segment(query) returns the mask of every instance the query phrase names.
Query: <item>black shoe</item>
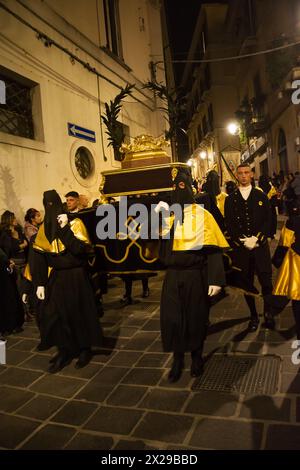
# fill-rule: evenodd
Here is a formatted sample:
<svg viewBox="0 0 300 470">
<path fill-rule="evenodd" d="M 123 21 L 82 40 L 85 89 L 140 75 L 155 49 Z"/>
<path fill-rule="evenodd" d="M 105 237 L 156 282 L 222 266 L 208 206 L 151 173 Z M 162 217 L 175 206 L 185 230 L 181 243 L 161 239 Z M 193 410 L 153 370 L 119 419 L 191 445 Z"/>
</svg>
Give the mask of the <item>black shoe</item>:
<svg viewBox="0 0 300 470">
<path fill-rule="evenodd" d="M 257 317 L 251 317 L 251 318 L 248 325 L 248 329 L 250 332 L 254 332 L 258 329 L 259 323 L 259 318 Z"/>
<path fill-rule="evenodd" d="M 75 365 L 75 368 L 78 369 L 85 367 L 91 360 L 92 358 L 92 354 L 90 350 L 88 349 L 82 351 L 81 352 L 77 361 Z"/>
<path fill-rule="evenodd" d="M 51 364 L 55 363 L 57 361 L 59 354 L 58 352 L 57 354 L 50 359 L 49 362 Z"/>
<path fill-rule="evenodd" d="M 37 351 L 45 351 L 51 348 L 49 347 L 51 346 L 46 345 L 42 343 L 39 343 L 36 348 Z"/>
<path fill-rule="evenodd" d="M 168 375 L 168 381 L 171 383 L 177 382 L 180 378 L 182 373 L 182 370 L 184 366 L 184 362 L 183 359 L 174 359 L 172 367 Z"/>
<path fill-rule="evenodd" d="M 265 318 L 264 324 L 263 326 L 268 329 L 269 329 L 273 330 L 275 327 L 275 321 L 273 315 L 271 314 L 273 313 L 268 312 L 264 313 L 264 320 Z"/>
<path fill-rule="evenodd" d="M 144 290 L 143 291 L 142 297 L 145 298 L 149 297 L 150 293 L 149 288 L 148 288 Z"/>
<path fill-rule="evenodd" d="M 198 377 L 203 373 L 204 369 L 204 361 L 201 356 L 196 358 L 193 358 L 192 361 L 190 372 L 191 376 L 194 377 Z"/>
<path fill-rule="evenodd" d="M 56 373 L 63 369 L 66 366 L 71 363 L 72 359 L 64 353 L 59 353 L 56 357 L 53 363 L 50 359 L 50 365 L 48 369 L 48 372 L 52 374 Z"/>
<path fill-rule="evenodd" d="M 128 305 L 131 305 L 132 303 L 132 298 L 130 297 L 124 296 L 120 301 L 121 305 L 124 307 Z"/>
</svg>

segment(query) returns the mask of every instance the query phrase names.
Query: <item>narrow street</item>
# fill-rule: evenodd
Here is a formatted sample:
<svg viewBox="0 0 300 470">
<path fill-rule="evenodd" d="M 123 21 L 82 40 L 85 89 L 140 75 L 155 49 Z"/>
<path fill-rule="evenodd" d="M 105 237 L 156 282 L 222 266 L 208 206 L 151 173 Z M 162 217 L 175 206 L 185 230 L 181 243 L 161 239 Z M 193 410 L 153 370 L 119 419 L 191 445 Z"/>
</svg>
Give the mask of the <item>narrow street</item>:
<svg viewBox="0 0 300 470">
<path fill-rule="evenodd" d="M 281 357 L 279 377 L 274 394 L 267 395 L 213 391 L 192 391 L 194 380 L 189 375 L 190 357 L 186 354 L 185 371 L 177 384 L 168 384 L 167 377 L 172 355 L 162 352 L 160 340 L 159 305 L 162 275 L 150 279 L 150 298 L 142 300 L 140 282 L 134 282 L 134 304 L 120 309 L 119 300 L 123 293 L 123 283 L 116 278 L 109 281 L 109 293 L 105 297 L 105 312 L 102 322 L 106 337 L 102 350 L 96 351 L 91 364 L 77 371 L 72 363 L 56 375 L 46 374 L 49 358 L 55 351 L 36 352 L 39 334 L 33 323 L 27 324 L 23 332 L 9 337 L 7 345 L 7 365 L 0 368 L 0 448 L 5 449 L 73 449 L 115 450 L 145 449 L 298 449 L 300 436 L 300 378 L 297 365 L 293 365 L 291 343 L 295 339 L 292 309 L 289 305 L 277 320 L 277 331 L 269 331 L 262 328 L 263 318 L 257 332 L 248 334 L 244 331 L 248 322 L 246 307 L 242 296 L 228 289 L 229 295 L 211 310 L 211 324 L 205 347 L 206 359 L 248 355 L 256 357 L 267 354 Z"/>
</svg>

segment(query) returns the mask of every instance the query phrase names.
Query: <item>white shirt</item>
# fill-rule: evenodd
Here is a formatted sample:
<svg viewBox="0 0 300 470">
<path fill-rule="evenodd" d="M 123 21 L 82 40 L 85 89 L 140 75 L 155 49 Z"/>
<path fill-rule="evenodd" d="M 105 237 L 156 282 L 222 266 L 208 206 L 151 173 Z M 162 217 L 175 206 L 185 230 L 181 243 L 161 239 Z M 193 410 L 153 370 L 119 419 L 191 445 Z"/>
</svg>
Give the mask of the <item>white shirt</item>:
<svg viewBox="0 0 300 470">
<path fill-rule="evenodd" d="M 247 200 L 249 196 L 252 189 L 252 185 L 250 184 L 249 186 L 245 187 L 239 186 L 239 190 L 244 200 Z"/>
</svg>

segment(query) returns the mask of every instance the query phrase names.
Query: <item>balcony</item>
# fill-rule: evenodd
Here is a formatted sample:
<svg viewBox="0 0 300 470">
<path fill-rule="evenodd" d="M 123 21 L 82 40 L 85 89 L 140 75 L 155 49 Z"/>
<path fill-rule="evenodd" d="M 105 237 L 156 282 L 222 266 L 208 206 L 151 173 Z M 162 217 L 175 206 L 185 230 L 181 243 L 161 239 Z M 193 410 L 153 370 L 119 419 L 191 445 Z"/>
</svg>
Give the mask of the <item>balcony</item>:
<svg viewBox="0 0 300 470">
<path fill-rule="evenodd" d="M 246 129 L 247 137 L 250 138 L 259 137 L 263 135 L 263 134 L 267 132 L 269 125 L 269 119 L 265 116 L 257 116 L 259 117 L 252 118 L 252 120 L 246 125 Z"/>
</svg>

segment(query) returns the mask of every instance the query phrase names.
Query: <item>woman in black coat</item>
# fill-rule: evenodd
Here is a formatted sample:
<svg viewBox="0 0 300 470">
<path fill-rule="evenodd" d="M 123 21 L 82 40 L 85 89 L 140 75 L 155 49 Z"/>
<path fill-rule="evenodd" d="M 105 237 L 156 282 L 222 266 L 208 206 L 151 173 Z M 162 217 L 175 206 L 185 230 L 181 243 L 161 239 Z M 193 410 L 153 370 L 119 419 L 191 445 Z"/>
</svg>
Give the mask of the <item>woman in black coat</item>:
<svg viewBox="0 0 300 470">
<path fill-rule="evenodd" d="M 14 270 L 14 263 L 9 259 L 4 251 L 0 247 L 0 284 L 1 298 L 0 321 L 0 335 L 6 336 L 11 333 L 16 333 L 22 331 L 22 326 L 24 322 L 24 312 L 21 300 L 16 283 L 16 276 Z"/>
</svg>

